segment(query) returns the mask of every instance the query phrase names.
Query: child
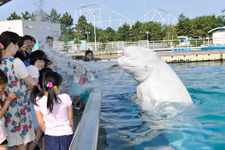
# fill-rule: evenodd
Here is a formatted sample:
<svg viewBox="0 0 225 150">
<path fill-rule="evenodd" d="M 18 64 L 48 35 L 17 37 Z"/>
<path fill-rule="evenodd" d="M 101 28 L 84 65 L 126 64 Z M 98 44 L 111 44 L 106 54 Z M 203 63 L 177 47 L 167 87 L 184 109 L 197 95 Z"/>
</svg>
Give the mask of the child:
<svg viewBox="0 0 225 150">
<path fill-rule="evenodd" d="M 39 70 L 40 70 L 45 66 L 44 55 L 45 57 L 44 53 L 43 55 L 41 54 L 45 52 L 38 50 L 36 51 L 31 53 L 30 58 L 31 61 L 33 59 L 32 63 L 30 63 L 30 64 L 27 68 L 28 71 L 31 76 L 34 80 L 35 82 L 38 79 L 39 75 Z"/>
<path fill-rule="evenodd" d="M 8 142 L 6 138 L 5 124 L 5 120 L 3 116 L 6 112 L 11 101 L 16 98 L 16 95 L 12 92 L 10 92 L 7 97 L 6 101 L 4 103 L 0 98 L 0 149 L 3 150 L 7 150 L 7 144 Z M 2 97 L 2 96 L 6 91 L 6 86 L 8 82 L 8 78 L 7 77 L 1 69 L 0 71 L 0 97 Z"/>
<path fill-rule="evenodd" d="M 40 70 L 44 68 L 47 61 L 46 56 L 44 52 L 40 50 L 35 50 L 37 51 L 32 52 L 30 56 L 30 64 L 27 68 L 28 71 L 30 75 L 34 80 L 36 82 L 38 81 L 39 73 Z M 28 150 L 29 149 L 34 149 L 38 143 L 41 137 L 42 133 L 42 132 L 39 126 L 38 125 L 36 117 L 34 107 L 34 105 L 31 101 L 30 105 L 31 109 L 32 119 L 34 125 L 35 135 L 35 141 L 29 144 Z"/>
<path fill-rule="evenodd" d="M 32 89 L 30 98 L 31 102 L 31 109 L 33 122 L 35 124 L 37 124 L 37 125 L 33 125 L 36 126 L 40 129 L 40 127 L 39 127 L 37 121 L 35 112 L 34 108 L 34 104 L 36 104 L 36 98 L 38 97 L 42 97 L 44 96 L 43 89 L 43 85 L 38 83 L 42 83 L 45 75 L 48 72 L 53 72 L 51 68 L 46 67 L 46 68 L 41 69 L 39 73 L 40 73 L 40 75 L 37 82 L 36 83 L 33 89 Z M 36 134 L 36 138 L 34 143 L 33 141 L 33 143 L 29 145 L 28 149 L 32 149 L 37 144 L 38 140 L 39 138 L 40 140 L 40 134 Z M 44 149 L 44 134 L 42 134 L 41 137 L 40 146 L 41 144 L 41 149 Z M 35 129 L 37 128 L 35 127 L 34 127 Z M 42 130 L 41 133 L 43 133 Z M 33 108 L 32 107 L 33 104 Z M 33 112 L 32 110 L 33 109 Z"/>
<path fill-rule="evenodd" d="M 34 80 L 37 80 L 39 76 L 39 71 L 45 67 L 49 64 L 49 61 L 46 56 L 44 52 L 40 50 L 35 50 L 37 51 L 32 52 L 30 56 L 30 66 L 27 67 L 27 69 L 29 73 Z"/>
<path fill-rule="evenodd" d="M 73 115 L 72 102 L 68 94 L 59 94 L 60 92 L 60 87 L 62 82 L 62 78 L 58 73 L 54 72 L 49 72 L 45 74 L 43 82 L 38 84 L 43 85 L 43 90 L 44 96 L 36 99 L 36 104 L 34 107 L 38 123 L 40 127 L 45 134 L 45 148 L 46 150 L 53 149 L 69 149 L 69 147 L 73 137 Z"/>
<path fill-rule="evenodd" d="M 32 103 L 36 105 L 36 98 L 39 97 L 43 97 L 44 95 L 43 88 L 43 84 L 39 84 L 42 83 L 43 83 L 43 79 L 44 79 L 46 73 L 51 72 L 53 72 L 51 68 L 46 67 L 46 68 L 41 69 L 40 71 L 40 75 L 37 82 L 36 83 L 31 92 L 30 99 Z"/>
<path fill-rule="evenodd" d="M 71 90 L 72 90 L 73 102 L 74 103 L 73 106 L 74 109 L 78 109 L 79 107 L 79 109 L 76 113 L 78 114 L 83 112 L 85 104 L 86 103 L 89 96 L 89 89 L 87 89 L 83 88 L 83 81 L 82 77 L 78 77 L 75 73 L 73 84 L 72 82 L 72 86 Z"/>
</svg>

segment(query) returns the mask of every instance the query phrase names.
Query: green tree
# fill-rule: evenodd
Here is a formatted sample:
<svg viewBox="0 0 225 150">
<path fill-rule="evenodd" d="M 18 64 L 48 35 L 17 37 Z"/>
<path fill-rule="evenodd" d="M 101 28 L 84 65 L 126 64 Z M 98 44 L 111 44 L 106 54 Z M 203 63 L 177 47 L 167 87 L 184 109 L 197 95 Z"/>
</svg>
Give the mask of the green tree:
<svg viewBox="0 0 225 150">
<path fill-rule="evenodd" d="M 178 21 L 176 29 L 177 27 L 177 35 L 180 36 L 189 36 L 190 25 L 190 21 L 189 18 L 185 17 L 183 14 L 183 13 L 179 16 Z"/>
<path fill-rule="evenodd" d="M 138 21 L 133 25 L 132 26 L 130 31 L 131 33 L 131 39 L 132 41 L 136 41 L 141 40 L 141 35 L 143 23 L 142 23 L 139 21 Z"/>
<path fill-rule="evenodd" d="M 22 19 L 27 20 L 31 20 L 31 16 L 32 17 L 30 13 L 27 11 L 25 13 L 21 13 L 22 15 Z"/>
<path fill-rule="evenodd" d="M 38 11 L 37 10 L 34 20 L 43 21 L 48 21 L 48 17 L 49 15 L 42 9 Z"/>
<path fill-rule="evenodd" d="M 103 30 L 99 28 L 97 28 L 97 41 L 104 43 L 106 43 L 106 35 L 107 37 L 106 31 Z"/>
<path fill-rule="evenodd" d="M 99 28 L 97 28 L 97 41 L 101 42 L 103 44 L 101 44 L 99 49 L 103 49 L 104 50 L 106 46 L 106 44 L 104 44 L 108 41 L 106 40 L 107 38 L 106 39 L 107 35 L 106 30 L 103 30 Z"/>
<path fill-rule="evenodd" d="M 116 33 L 116 40 L 122 41 L 126 41 L 130 40 L 130 25 L 125 23 L 122 27 L 119 27 Z"/>
<path fill-rule="evenodd" d="M 30 16 L 32 18 L 29 18 L 33 21 L 34 21 L 36 17 L 35 13 L 31 13 Z"/>
<path fill-rule="evenodd" d="M 62 17 L 60 19 L 61 31 L 61 35 L 60 40 L 65 41 L 70 41 L 74 39 L 74 28 L 72 27 L 73 23 L 73 19 L 71 15 L 70 16 L 67 12 L 65 13 L 64 13 Z"/>
<path fill-rule="evenodd" d="M 52 9 L 50 13 L 47 18 L 48 18 L 48 21 L 52 23 L 60 23 L 60 18 L 61 14 L 60 14 L 55 10 L 57 9 Z"/>
<path fill-rule="evenodd" d="M 114 41 L 116 32 L 115 31 L 113 28 L 109 27 L 107 27 L 106 32 L 106 41 Z"/>
<path fill-rule="evenodd" d="M 190 19 L 191 24 L 189 37 L 190 35 L 191 37 L 198 36 L 205 37 L 210 36 L 208 32 L 209 31 L 214 28 L 219 27 L 224 25 L 224 20 L 222 16 L 218 16 L 218 17 L 214 15 L 209 15 L 211 16 L 202 16 L 194 18 L 191 21 Z"/>
<path fill-rule="evenodd" d="M 91 32 L 91 24 L 88 24 L 85 16 L 82 15 L 78 20 L 77 24 L 75 24 L 75 38 L 78 38 L 80 40 L 87 39 L 87 32 Z M 93 33 L 90 34 L 93 35 Z M 93 29 L 92 31 L 94 31 Z"/>
<path fill-rule="evenodd" d="M 22 19 L 21 16 L 20 16 L 15 12 L 14 12 L 6 19 L 9 20 L 18 20 Z"/>
<path fill-rule="evenodd" d="M 164 31 L 163 32 L 167 34 L 163 37 L 163 40 L 172 40 L 177 38 L 177 30 L 175 25 L 169 24 L 171 25 L 164 25 L 163 28 Z"/>
<path fill-rule="evenodd" d="M 162 38 L 166 36 L 165 30 L 163 30 L 163 28 L 162 24 L 157 22 L 150 21 L 148 22 L 143 24 L 142 32 L 141 34 L 141 38 L 142 40 L 146 40 L 148 35 L 148 39 L 151 40 L 160 40 L 164 39 Z M 149 32 L 148 33 L 148 34 L 145 33 Z"/>
</svg>

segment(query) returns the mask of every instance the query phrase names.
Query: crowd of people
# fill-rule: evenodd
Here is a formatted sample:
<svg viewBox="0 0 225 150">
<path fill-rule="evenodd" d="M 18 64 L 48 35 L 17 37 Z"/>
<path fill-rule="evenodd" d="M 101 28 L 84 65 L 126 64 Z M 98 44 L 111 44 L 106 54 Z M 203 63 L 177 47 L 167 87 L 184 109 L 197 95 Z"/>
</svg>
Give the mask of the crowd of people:
<svg viewBox="0 0 225 150">
<path fill-rule="evenodd" d="M 47 150 L 68 149 L 72 140 L 74 131 L 73 116 L 73 109 L 76 109 L 82 112 L 89 95 L 89 90 L 82 87 L 85 81 L 85 77 L 74 75 L 73 81 L 71 85 L 72 94 L 60 92 L 62 81 L 63 83 L 63 75 L 60 75 L 54 68 L 54 63 L 47 56 L 43 46 L 38 50 L 32 50 L 36 42 L 35 38 L 29 35 L 21 36 L 14 32 L 6 31 L 0 35 L 0 98 L 0 149 L 22 150 L 45 149 Z M 84 61 L 90 61 L 93 57 L 93 51 L 87 50 Z M 50 49 L 53 47 L 53 37 L 46 37 L 46 43 Z"/>
</svg>

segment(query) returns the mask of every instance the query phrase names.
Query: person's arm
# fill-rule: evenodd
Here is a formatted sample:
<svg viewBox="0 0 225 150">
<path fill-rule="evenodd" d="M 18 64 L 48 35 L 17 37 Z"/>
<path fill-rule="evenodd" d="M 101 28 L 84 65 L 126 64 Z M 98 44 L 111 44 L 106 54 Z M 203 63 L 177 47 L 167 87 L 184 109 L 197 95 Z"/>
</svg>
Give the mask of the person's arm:
<svg viewBox="0 0 225 150">
<path fill-rule="evenodd" d="M 69 120 L 72 130 L 74 130 L 74 126 L 73 117 L 73 112 L 72 103 L 68 108 L 68 116 Z"/>
<path fill-rule="evenodd" d="M 29 89 L 33 88 L 34 84 L 35 85 L 34 81 L 31 76 L 30 76 L 28 71 L 27 70 L 26 66 L 24 64 L 20 59 L 16 58 L 14 60 L 14 68 L 16 76 L 23 80 L 28 86 L 28 88 L 31 88 Z"/>
<path fill-rule="evenodd" d="M 35 112 L 38 124 L 42 131 L 45 132 L 46 129 L 43 117 L 43 113 L 42 115 L 41 111 L 35 110 Z"/>
<path fill-rule="evenodd" d="M 8 107 L 9 107 L 11 101 L 16 98 L 16 96 L 14 92 L 13 94 L 12 90 L 8 95 L 3 107 L 0 111 L 0 120 L 6 112 Z"/>
<path fill-rule="evenodd" d="M 28 76 L 22 79 L 28 86 L 29 89 L 32 89 L 35 84 L 34 80 L 33 79 L 29 74 Z"/>
</svg>

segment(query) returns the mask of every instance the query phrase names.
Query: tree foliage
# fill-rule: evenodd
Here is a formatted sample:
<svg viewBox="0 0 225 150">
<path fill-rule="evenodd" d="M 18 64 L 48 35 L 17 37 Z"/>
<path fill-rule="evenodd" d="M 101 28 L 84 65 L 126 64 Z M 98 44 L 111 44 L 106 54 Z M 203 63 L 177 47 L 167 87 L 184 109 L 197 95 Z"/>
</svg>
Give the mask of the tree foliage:
<svg viewBox="0 0 225 150">
<path fill-rule="evenodd" d="M 178 22 L 176 26 L 177 30 L 177 35 L 180 36 L 189 35 L 190 25 L 190 19 L 184 16 L 183 12 L 179 17 L 178 20 Z"/>
<path fill-rule="evenodd" d="M 22 14 L 22 18 L 25 20 L 31 20 L 32 16 L 31 15 L 27 10 L 25 13 L 20 13 Z"/>
<path fill-rule="evenodd" d="M 177 39 L 177 36 L 187 36 L 192 37 L 199 36 L 204 37 L 213 36 L 208 31 L 214 28 L 224 26 L 225 24 L 225 16 L 223 15 L 217 16 L 213 15 L 205 16 L 201 16 L 190 19 L 182 14 L 179 15 L 177 24 L 173 25 L 162 25 L 161 23 L 149 21 L 150 22 L 142 22 L 138 21 L 131 26 L 125 23 L 117 29 L 114 29 L 110 27 L 106 28 L 105 30 L 97 27 L 95 29 L 97 42 L 105 43 L 111 41 L 133 41 L 146 40 L 148 37 L 148 40 L 160 40 Z M 92 23 L 88 23 L 85 16 L 81 16 L 75 24 L 71 15 L 66 12 L 62 15 L 58 13 L 54 8 L 49 14 L 42 10 L 38 12 L 34 13 L 30 13 L 26 11 L 20 15 L 14 12 L 6 19 L 9 20 L 21 19 L 28 20 L 35 20 L 46 21 L 54 23 L 60 23 L 61 27 L 61 35 L 60 40 L 65 41 L 69 41 L 74 40 L 79 42 L 79 40 L 86 40 L 89 42 L 94 42 L 95 40 L 94 27 Z M 221 11 L 221 12 L 225 12 L 225 9 Z"/>
<path fill-rule="evenodd" d="M 142 32 L 143 23 L 142 23 L 139 21 L 138 21 L 133 25 L 132 26 L 130 30 L 130 32 L 131 38 L 130 38 L 132 41 L 136 41 L 141 40 L 141 36 Z"/>
<path fill-rule="evenodd" d="M 78 38 L 80 40 L 87 39 L 87 35 L 89 31 L 90 32 L 91 27 L 89 23 L 88 24 L 85 16 L 81 16 L 78 20 L 78 21 L 75 25 L 75 38 Z"/>
<path fill-rule="evenodd" d="M 14 12 L 6 19 L 9 20 L 18 20 L 23 18 L 15 12 Z"/>
<path fill-rule="evenodd" d="M 60 23 L 60 18 L 61 14 L 57 14 L 59 13 L 54 9 L 53 8 L 48 16 L 47 14 L 47 20 L 52 23 Z"/>
<path fill-rule="evenodd" d="M 61 31 L 61 35 L 60 40 L 65 41 L 70 41 L 74 39 L 74 28 L 72 27 L 73 23 L 73 19 L 71 15 L 70 16 L 67 12 L 65 13 L 64 13 L 60 19 Z"/>
<path fill-rule="evenodd" d="M 130 39 L 130 25 L 125 23 L 122 27 L 119 27 L 116 33 L 116 40 L 121 41 L 129 41 Z"/>
</svg>

